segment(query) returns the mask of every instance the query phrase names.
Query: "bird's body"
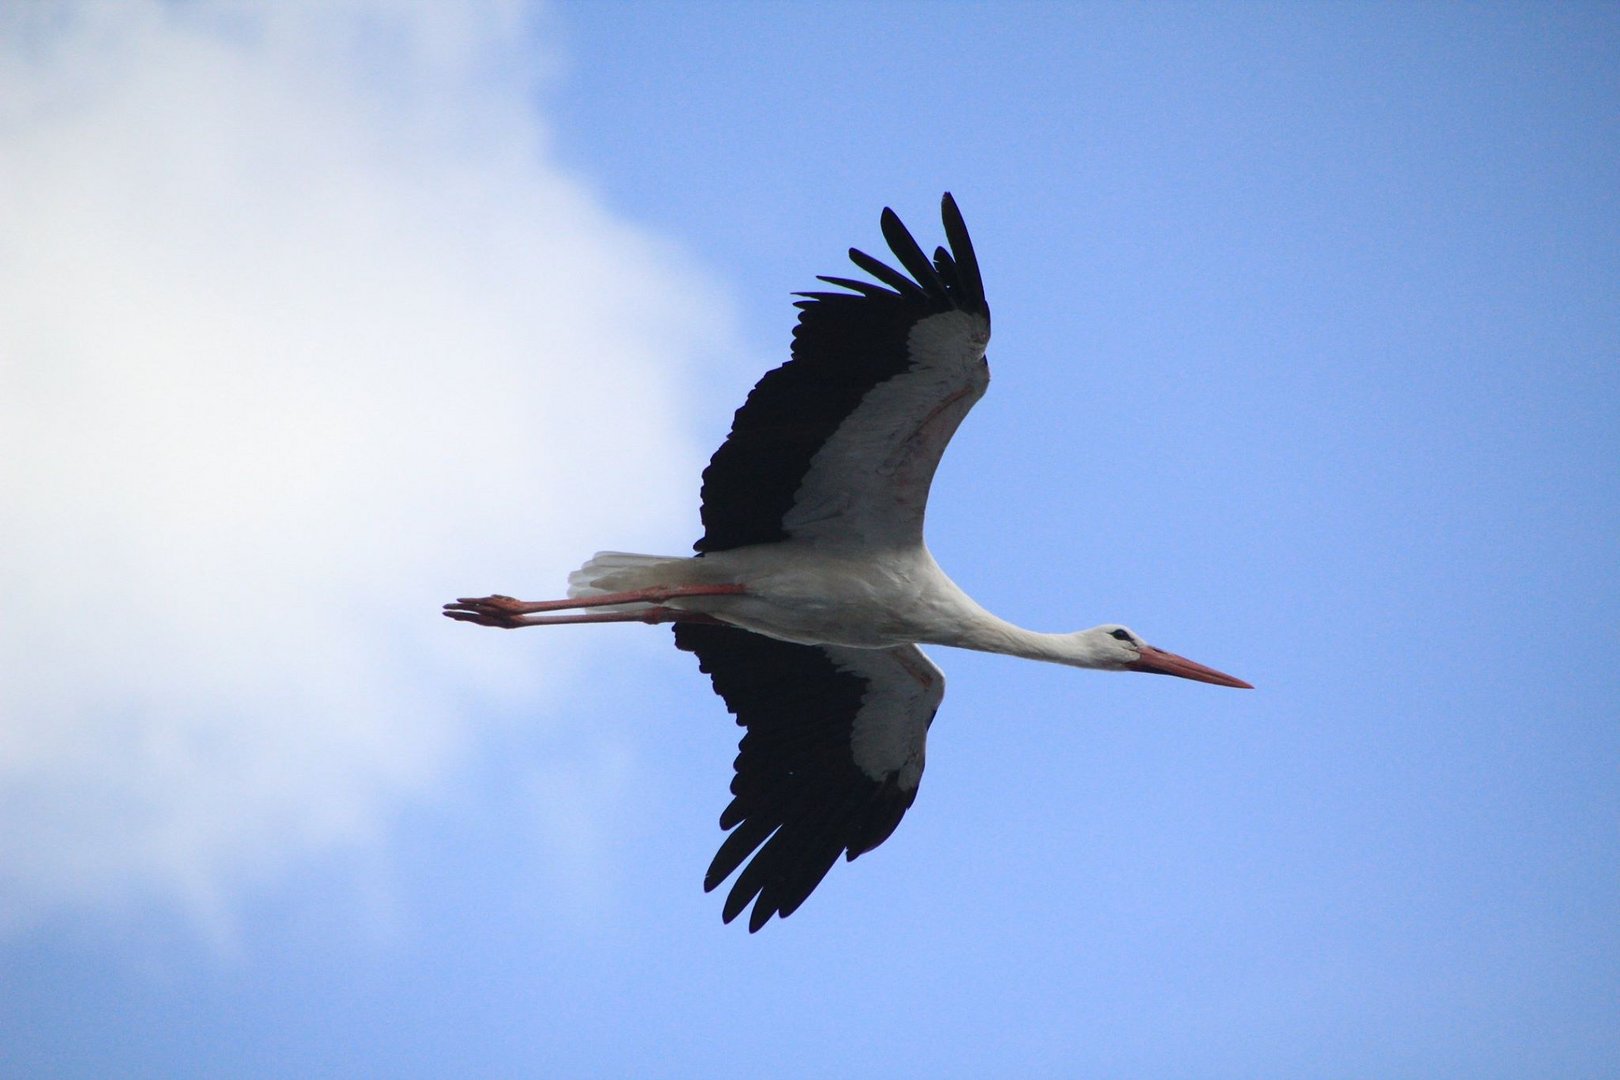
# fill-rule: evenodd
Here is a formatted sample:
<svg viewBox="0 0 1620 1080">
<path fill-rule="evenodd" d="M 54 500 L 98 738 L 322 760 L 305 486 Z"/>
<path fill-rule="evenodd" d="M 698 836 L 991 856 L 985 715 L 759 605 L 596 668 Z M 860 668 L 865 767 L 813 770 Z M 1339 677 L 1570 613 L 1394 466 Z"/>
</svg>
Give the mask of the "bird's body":
<svg viewBox="0 0 1620 1080">
<path fill-rule="evenodd" d="M 703 477 L 703 536 L 690 557 L 601 552 L 570 577 L 568 599 L 526 603 L 501 596 L 461 599 L 445 607 L 452 618 L 501 627 L 608 621 L 674 622 L 677 646 L 693 653 L 746 731 L 721 828 L 730 830 L 704 881 L 710 890 L 741 867 L 723 910 L 728 922 L 752 902 L 751 930 L 797 909 L 841 854 L 851 859 L 887 839 L 914 798 L 922 774 L 927 729 L 943 696 L 944 676 L 917 645 L 944 645 L 1096 669 L 1149 671 L 1244 688 L 1242 681 L 1153 647 L 1115 623 L 1061 635 L 1025 630 L 984 610 L 941 571 L 922 539 L 928 491 L 944 447 L 988 385 L 990 315 L 972 246 L 954 201 L 947 194 L 942 210 L 948 242 L 930 261 L 891 210 L 883 211 L 883 233 L 906 275 L 852 248 L 850 259 L 883 284 L 823 277 L 846 292 L 804 293 L 791 361 L 766 375 L 750 395 Z"/>
<path fill-rule="evenodd" d="M 989 613 L 951 580 L 923 546 L 871 553 L 827 551 L 812 541 L 789 540 L 690 557 L 603 552 L 571 576 L 570 597 L 587 601 L 608 594 L 674 586 L 695 590 L 693 595 L 672 597 L 653 607 L 704 616 L 785 642 L 876 649 L 915 644 L 948 646 L 1092 668 L 1123 668 L 1138 657 L 1092 647 L 1089 631 L 1049 634 L 1025 629 Z M 708 588 L 746 583 L 746 592 L 710 594 Z M 645 604 L 622 606 L 638 620 L 650 610 Z M 1110 624 L 1097 630 L 1121 629 Z"/>
<path fill-rule="evenodd" d="M 632 556 L 615 552 L 603 553 L 572 576 L 571 596 L 584 598 L 610 591 L 629 591 L 662 585 L 701 587 L 746 582 L 746 593 L 676 597 L 663 603 L 670 610 L 702 614 L 783 641 L 809 645 L 833 644 L 859 648 L 883 648 L 904 644 L 960 644 L 945 638 L 971 624 L 971 615 L 987 615 L 941 571 L 925 548 L 901 549 L 879 560 L 853 553 L 825 552 L 812 542 L 790 540 L 768 545 L 755 545 L 693 557 Z"/>
</svg>

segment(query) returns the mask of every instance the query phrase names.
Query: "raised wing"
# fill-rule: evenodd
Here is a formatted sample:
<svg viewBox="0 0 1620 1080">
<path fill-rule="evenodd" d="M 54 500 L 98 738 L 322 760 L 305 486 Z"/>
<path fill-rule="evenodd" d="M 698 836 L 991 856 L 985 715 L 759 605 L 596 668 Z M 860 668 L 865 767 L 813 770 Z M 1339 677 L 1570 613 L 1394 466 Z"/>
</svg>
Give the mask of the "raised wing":
<svg viewBox="0 0 1620 1080">
<path fill-rule="evenodd" d="M 965 414 L 987 389 L 989 376 L 984 354 L 990 333 L 990 315 L 975 253 L 955 201 L 946 193 L 941 206 L 948 248 L 938 248 L 931 262 L 891 209 L 883 210 L 882 233 L 905 273 L 851 248 L 850 260 L 882 284 L 834 277 L 819 278 L 848 292 L 803 292 L 790 362 L 764 375 L 736 414 L 730 435 L 714 455 L 703 476 L 702 511 L 705 534 L 693 547 L 700 553 L 801 537 L 854 548 L 920 543 L 928 490 L 942 452 Z"/>
<path fill-rule="evenodd" d="M 849 861 L 887 840 L 914 801 L 924 764 L 926 732 L 944 694 L 944 676 L 915 646 L 869 649 L 793 644 L 732 627 L 684 622 L 674 627 L 677 646 L 694 654 L 746 734 L 741 738 L 731 789 L 734 798 L 719 818 L 722 829 L 730 830 L 704 877 L 709 892 L 742 867 L 727 896 L 722 917 L 729 923 L 752 902 L 749 929 L 754 933 L 775 914 L 785 918 L 800 906 L 843 854 Z"/>
</svg>

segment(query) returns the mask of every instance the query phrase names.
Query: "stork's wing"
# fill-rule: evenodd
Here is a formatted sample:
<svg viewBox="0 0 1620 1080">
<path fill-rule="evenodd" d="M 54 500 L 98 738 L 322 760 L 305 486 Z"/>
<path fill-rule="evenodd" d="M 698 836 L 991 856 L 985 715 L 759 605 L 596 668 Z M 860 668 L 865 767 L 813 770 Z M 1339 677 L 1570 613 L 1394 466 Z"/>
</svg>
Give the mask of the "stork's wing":
<svg viewBox="0 0 1620 1080">
<path fill-rule="evenodd" d="M 804 293 L 790 361 L 764 376 L 735 415 L 731 434 L 714 455 L 703 476 L 702 513 L 706 535 L 693 546 L 699 553 L 803 537 L 856 548 L 920 544 L 928 490 L 942 452 L 964 416 L 986 389 L 989 377 L 984 355 L 990 332 L 990 315 L 974 251 L 955 201 L 946 193 L 941 210 L 950 251 L 939 247 L 931 263 L 892 210 L 883 210 L 883 235 L 906 274 L 852 248 L 849 258 L 882 284 L 830 277 L 819 279 L 849 291 Z"/>
<path fill-rule="evenodd" d="M 693 652 L 745 732 L 740 742 L 731 789 L 734 797 L 719 819 L 721 827 L 730 831 L 705 875 L 705 891 L 711 891 L 746 862 L 730 890 L 722 913 L 728 923 L 752 902 L 749 929 L 756 932 L 772 915 L 788 916 L 802 904 L 843 853 L 849 861 L 887 840 L 914 800 L 923 767 L 926 732 L 944 694 L 944 676 L 915 646 L 869 649 L 792 644 L 733 627 L 682 622 L 674 627 L 678 647 Z"/>
</svg>

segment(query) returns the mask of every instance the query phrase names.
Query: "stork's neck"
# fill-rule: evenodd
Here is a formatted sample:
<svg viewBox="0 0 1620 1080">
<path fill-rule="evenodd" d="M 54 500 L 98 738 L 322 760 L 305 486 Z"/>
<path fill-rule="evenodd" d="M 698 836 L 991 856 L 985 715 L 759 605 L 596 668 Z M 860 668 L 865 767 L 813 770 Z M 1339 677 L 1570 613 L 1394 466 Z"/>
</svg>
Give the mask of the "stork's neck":
<svg viewBox="0 0 1620 1080">
<path fill-rule="evenodd" d="M 1029 630 L 1000 618 L 974 604 L 971 616 L 962 619 L 935 643 L 963 648 L 1085 668 L 1097 668 L 1108 666 L 1102 656 L 1094 655 L 1083 638 L 1071 633 L 1048 633 Z"/>
<path fill-rule="evenodd" d="M 1077 634 L 1047 633 L 1029 630 L 996 616 L 981 606 L 945 574 L 924 547 L 912 554 L 923 561 L 915 573 L 928 583 L 917 619 L 917 641 L 1087 668 L 1115 666 L 1094 649 L 1094 643 Z"/>
</svg>

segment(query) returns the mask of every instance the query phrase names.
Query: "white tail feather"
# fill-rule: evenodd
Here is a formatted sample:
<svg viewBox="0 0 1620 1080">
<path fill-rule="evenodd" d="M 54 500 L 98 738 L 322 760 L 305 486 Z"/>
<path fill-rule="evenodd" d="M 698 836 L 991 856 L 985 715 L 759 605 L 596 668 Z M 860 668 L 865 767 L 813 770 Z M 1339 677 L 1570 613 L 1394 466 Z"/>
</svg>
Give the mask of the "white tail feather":
<svg viewBox="0 0 1620 1080">
<path fill-rule="evenodd" d="M 569 575 L 567 595 L 572 598 L 588 597 L 665 585 L 681 584 L 684 576 L 679 572 L 690 560 L 686 557 L 660 556 L 612 551 L 603 551 L 597 553 L 581 567 Z"/>
</svg>

